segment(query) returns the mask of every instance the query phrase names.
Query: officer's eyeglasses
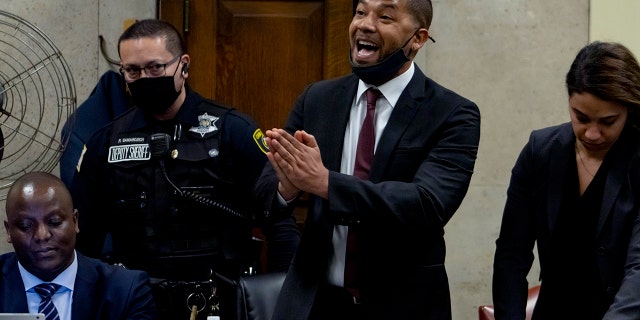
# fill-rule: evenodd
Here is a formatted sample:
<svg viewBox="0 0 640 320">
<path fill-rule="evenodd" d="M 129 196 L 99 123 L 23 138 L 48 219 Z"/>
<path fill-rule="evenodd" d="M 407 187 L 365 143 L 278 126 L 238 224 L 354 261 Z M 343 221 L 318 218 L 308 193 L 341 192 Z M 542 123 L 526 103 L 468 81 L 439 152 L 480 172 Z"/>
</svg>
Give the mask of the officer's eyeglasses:
<svg viewBox="0 0 640 320">
<path fill-rule="evenodd" d="M 121 66 L 120 73 L 128 80 L 135 80 L 139 79 L 143 70 L 148 77 L 158 77 L 165 76 L 166 72 L 166 66 L 172 64 L 178 60 L 182 55 L 178 55 L 166 63 L 162 64 L 159 63 L 150 65 L 145 67 L 131 66 Z"/>
</svg>

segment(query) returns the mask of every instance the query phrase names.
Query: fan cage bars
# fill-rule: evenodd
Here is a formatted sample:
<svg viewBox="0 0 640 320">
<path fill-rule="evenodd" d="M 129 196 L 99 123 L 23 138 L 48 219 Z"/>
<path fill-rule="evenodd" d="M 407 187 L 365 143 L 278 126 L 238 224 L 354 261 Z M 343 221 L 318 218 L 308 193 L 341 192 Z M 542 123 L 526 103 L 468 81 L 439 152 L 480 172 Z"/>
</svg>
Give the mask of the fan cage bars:
<svg viewBox="0 0 640 320">
<path fill-rule="evenodd" d="M 38 171 L 52 172 L 58 166 L 61 154 L 68 141 L 68 136 L 63 138 L 60 132 L 66 120 L 73 124 L 77 101 L 75 85 L 68 65 L 63 56 L 51 39 L 36 26 L 13 14 L 0 10 L 0 132 L 3 138 L 0 148 L 2 155 L 0 162 L 0 200 L 6 199 L 6 191 L 18 177 L 27 172 Z"/>
</svg>

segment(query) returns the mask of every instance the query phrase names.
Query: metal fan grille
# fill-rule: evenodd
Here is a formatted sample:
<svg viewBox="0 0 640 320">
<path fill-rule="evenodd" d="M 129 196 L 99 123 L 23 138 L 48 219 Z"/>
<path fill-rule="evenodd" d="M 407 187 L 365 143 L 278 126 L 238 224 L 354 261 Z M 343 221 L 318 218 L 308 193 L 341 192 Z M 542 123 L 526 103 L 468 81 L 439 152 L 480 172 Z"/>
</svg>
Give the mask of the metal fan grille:
<svg viewBox="0 0 640 320">
<path fill-rule="evenodd" d="M 51 172 L 58 165 L 61 153 L 67 141 L 61 141 L 60 131 L 65 121 L 74 114 L 76 107 L 76 97 L 75 86 L 67 64 L 61 53 L 47 35 L 30 23 L 17 16 L 0 10 L 0 126 L 1 134 L 0 156 L 0 199 L 6 199 L 6 190 L 16 178 L 27 172 L 36 171 Z"/>
</svg>

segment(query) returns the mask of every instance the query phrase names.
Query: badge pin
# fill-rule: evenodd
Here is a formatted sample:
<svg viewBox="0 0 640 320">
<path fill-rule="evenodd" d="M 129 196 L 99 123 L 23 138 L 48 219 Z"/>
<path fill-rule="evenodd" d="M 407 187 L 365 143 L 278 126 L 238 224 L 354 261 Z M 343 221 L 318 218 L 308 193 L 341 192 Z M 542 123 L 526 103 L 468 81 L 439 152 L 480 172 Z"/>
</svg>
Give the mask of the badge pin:
<svg viewBox="0 0 640 320">
<path fill-rule="evenodd" d="M 205 134 L 217 131 L 218 129 L 215 123 L 219 118 L 215 116 L 205 113 L 198 116 L 198 126 L 192 127 L 188 130 L 192 132 L 199 133 L 203 138 Z"/>
</svg>

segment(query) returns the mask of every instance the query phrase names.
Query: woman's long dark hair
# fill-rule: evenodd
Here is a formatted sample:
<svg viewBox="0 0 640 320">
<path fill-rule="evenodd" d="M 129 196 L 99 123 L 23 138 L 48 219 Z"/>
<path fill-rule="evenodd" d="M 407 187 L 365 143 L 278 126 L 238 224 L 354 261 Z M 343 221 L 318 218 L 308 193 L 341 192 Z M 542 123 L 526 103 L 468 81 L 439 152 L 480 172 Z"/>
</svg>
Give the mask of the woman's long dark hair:
<svg viewBox="0 0 640 320">
<path fill-rule="evenodd" d="M 574 60 L 566 76 L 566 84 L 569 96 L 575 93 L 590 93 L 603 100 L 618 103 L 629 108 L 628 122 L 640 129 L 640 65 L 630 50 L 621 44 L 613 42 L 602 42 L 596 41 L 582 48 Z"/>
</svg>

